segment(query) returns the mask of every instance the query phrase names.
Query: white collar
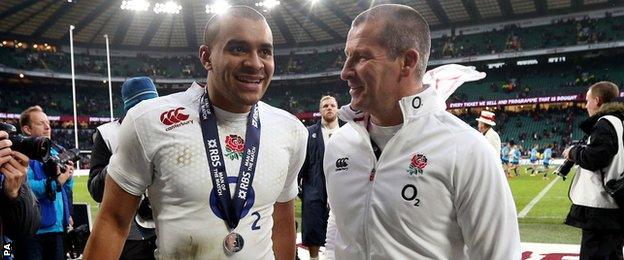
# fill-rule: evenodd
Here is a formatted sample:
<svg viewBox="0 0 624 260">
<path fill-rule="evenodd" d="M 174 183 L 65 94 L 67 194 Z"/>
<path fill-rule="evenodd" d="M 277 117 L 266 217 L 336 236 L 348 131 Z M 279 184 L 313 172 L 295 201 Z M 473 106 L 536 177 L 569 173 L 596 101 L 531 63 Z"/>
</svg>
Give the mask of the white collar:
<svg viewBox="0 0 624 260">
<path fill-rule="evenodd" d="M 446 105 L 439 95 L 438 91 L 435 88 L 424 85 L 425 89 L 419 93 L 411 96 L 407 96 L 400 99 L 399 103 L 403 116 L 403 123 L 408 122 L 413 119 L 432 112 L 439 111 L 443 111 L 446 109 Z M 338 113 L 340 119 L 344 121 L 350 121 L 361 124 L 365 127 L 368 120 L 369 114 L 362 111 L 355 110 L 348 104 L 341 107 Z"/>
</svg>

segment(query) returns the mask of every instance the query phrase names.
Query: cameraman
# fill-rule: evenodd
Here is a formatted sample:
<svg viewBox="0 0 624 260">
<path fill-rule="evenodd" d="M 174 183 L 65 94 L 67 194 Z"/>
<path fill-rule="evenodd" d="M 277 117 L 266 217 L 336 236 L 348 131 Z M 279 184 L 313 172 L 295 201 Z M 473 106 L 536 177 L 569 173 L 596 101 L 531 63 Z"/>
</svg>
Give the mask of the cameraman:
<svg viewBox="0 0 624 260">
<path fill-rule="evenodd" d="M 9 239 L 16 240 L 22 240 L 34 235 L 39 225 L 40 218 L 37 203 L 29 187 L 26 182 L 26 176 L 28 165 L 28 157 L 16 151 L 11 150 L 12 143 L 8 138 L 8 134 L 4 131 L 0 131 L 0 242 L 3 247 L 5 243 L 4 233 Z"/>
<path fill-rule="evenodd" d="M 623 259 L 622 250 L 624 243 L 624 211 L 619 208 L 611 196 L 605 191 L 604 184 L 609 180 L 619 178 L 624 169 L 624 152 L 620 147 L 623 140 L 622 131 L 622 120 L 624 116 L 624 106 L 615 101 L 619 95 L 619 87 L 611 82 L 602 81 L 592 85 L 587 92 L 586 99 L 589 118 L 581 123 L 580 127 L 589 137 L 586 145 L 574 145 L 564 150 L 563 157 L 579 165 L 579 169 L 572 182 L 569 194 L 572 204 L 571 208 L 565 223 L 582 229 L 582 237 L 580 253 L 580 259 Z"/>
<path fill-rule="evenodd" d="M 25 241 L 23 245 L 19 242 L 17 259 L 42 259 L 45 255 L 45 259 L 65 259 L 63 240 L 63 234 L 68 226 L 71 226 L 70 208 L 71 204 L 69 197 L 73 187 L 73 163 L 64 166 L 65 171 L 60 171 L 61 167 L 50 161 L 44 162 L 29 160 L 28 182 L 38 200 L 41 213 L 41 224 L 35 236 Z M 47 116 L 39 106 L 33 106 L 23 111 L 19 118 L 21 129 L 24 135 L 35 137 L 51 137 L 51 130 Z M 59 152 L 55 147 L 50 150 L 50 156 L 56 156 Z"/>
<path fill-rule="evenodd" d="M 99 126 L 94 136 L 94 145 L 91 156 L 91 166 L 87 185 L 92 198 L 98 202 L 102 201 L 107 173 L 107 167 L 110 161 L 112 154 L 117 149 L 117 133 L 120 127 L 124 117 L 119 119 Z M 145 221 L 145 223 L 139 223 L 136 219 L 144 219 L 139 216 L 135 216 L 135 221 L 132 221 L 129 235 L 124 245 L 120 259 L 154 259 L 155 242 L 156 238 L 153 221 Z M 141 101 L 158 97 L 155 85 L 151 79 L 147 77 L 137 77 L 128 79 L 122 86 L 122 96 L 125 113 Z M 146 214 L 151 220 L 151 211 L 147 198 L 143 198 L 138 211 L 146 210 Z"/>
</svg>

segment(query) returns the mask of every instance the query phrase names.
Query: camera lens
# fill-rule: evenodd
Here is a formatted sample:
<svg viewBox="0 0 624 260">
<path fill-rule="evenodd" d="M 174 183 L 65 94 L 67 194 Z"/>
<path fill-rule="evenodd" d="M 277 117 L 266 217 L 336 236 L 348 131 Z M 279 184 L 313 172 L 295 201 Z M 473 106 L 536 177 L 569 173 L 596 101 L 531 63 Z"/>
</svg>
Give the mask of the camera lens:
<svg viewBox="0 0 624 260">
<path fill-rule="evenodd" d="M 10 135 L 10 139 L 13 144 L 11 149 L 22 153 L 28 157 L 33 160 L 42 161 L 48 158 L 51 145 L 50 139 L 43 137 L 27 137 L 17 134 Z"/>
</svg>

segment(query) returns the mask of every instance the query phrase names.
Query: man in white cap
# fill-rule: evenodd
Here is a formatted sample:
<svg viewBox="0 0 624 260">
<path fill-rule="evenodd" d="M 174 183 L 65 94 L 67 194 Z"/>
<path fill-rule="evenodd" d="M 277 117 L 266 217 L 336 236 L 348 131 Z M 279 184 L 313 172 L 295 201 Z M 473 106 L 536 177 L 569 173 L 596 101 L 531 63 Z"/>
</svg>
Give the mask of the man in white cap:
<svg viewBox="0 0 624 260">
<path fill-rule="evenodd" d="M 498 155 L 500 155 L 501 149 L 501 140 L 498 134 L 492 127 L 496 125 L 495 121 L 495 114 L 489 111 L 483 110 L 480 115 L 480 117 L 476 119 L 479 123 L 478 124 L 478 128 L 479 132 L 483 134 L 486 138 L 490 144 L 494 148 Z"/>
<path fill-rule="evenodd" d="M 123 83 L 121 90 L 124 112 L 121 118 L 105 124 L 98 126 L 93 136 L 94 144 L 91 155 L 91 165 L 87 184 L 90 195 L 97 202 L 101 204 L 104 192 L 108 166 L 113 153 L 116 151 L 118 144 L 118 133 L 126 113 L 136 105 L 145 100 L 152 99 L 159 96 L 154 83 L 149 77 L 133 77 Z M 142 196 L 140 205 L 134 220 L 131 223 L 129 235 L 124 244 L 121 255 L 118 259 L 154 259 L 154 254 L 156 238 L 152 216 L 151 206 L 147 197 Z"/>
</svg>

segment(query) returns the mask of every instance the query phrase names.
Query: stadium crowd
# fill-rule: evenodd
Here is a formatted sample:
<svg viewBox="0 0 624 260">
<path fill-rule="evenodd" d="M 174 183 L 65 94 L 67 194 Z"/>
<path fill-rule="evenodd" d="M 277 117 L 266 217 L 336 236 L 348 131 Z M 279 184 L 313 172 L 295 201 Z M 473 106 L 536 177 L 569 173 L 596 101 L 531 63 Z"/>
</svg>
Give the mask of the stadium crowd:
<svg viewBox="0 0 624 260">
<path fill-rule="evenodd" d="M 520 27 L 514 24 L 509 24 L 498 30 L 472 34 L 463 34 L 462 30 L 453 31 L 452 35 L 444 35 L 440 38 L 432 39 L 431 59 L 453 58 L 555 47 L 604 42 L 611 42 L 624 37 L 624 16 L 613 17 L 608 11 L 603 18 L 598 19 L 586 17 L 578 19 L 553 20 L 550 25 L 530 27 Z M 114 56 L 111 60 L 112 76 L 149 76 L 153 78 L 202 78 L 202 68 L 194 54 L 171 57 L 152 57 L 147 54 L 139 53 L 134 57 Z M 53 48 L 33 48 L 27 43 L 18 45 L 16 41 L 9 40 L 0 46 L 0 66 L 28 70 L 42 70 L 69 73 L 69 53 Z M 308 54 L 300 54 L 293 52 L 289 54 L 276 56 L 276 75 L 304 74 L 340 70 L 345 60 L 343 49 L 331 49 L 326 51 L 314 51 Z M 75 60 L 77 74 L 106 75 L 106 57 L 91 54 L 87 53 L 77 54 Z"/>
</svg>

